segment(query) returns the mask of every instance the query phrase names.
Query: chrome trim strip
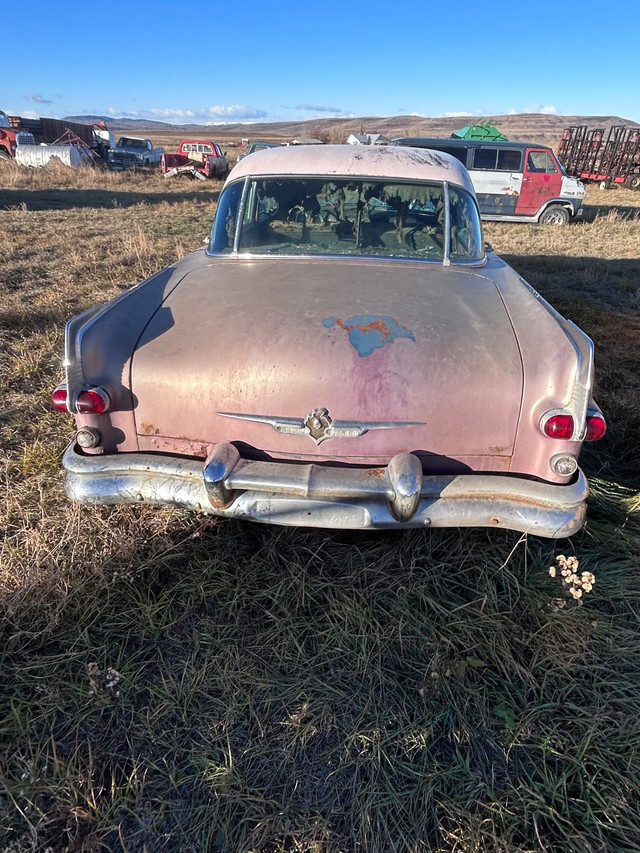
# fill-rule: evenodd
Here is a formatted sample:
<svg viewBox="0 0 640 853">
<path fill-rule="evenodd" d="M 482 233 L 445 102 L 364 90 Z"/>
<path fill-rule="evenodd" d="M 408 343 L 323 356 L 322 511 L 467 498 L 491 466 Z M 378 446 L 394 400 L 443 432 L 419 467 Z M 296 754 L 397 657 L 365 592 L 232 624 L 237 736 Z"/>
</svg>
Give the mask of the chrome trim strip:
<svg viewBox="0 0 640 853">
<path fill-rule="evenodd" d="M 85 455 L 73 442 L 64 453 L 65 491 L 71 499 L 90 505 L 146 502 L 205 512 L 217 516 L 242 518 L 276 524 L 333 528 L 375 528 L 475 526 L 500 527 L 558 539 L 578 531 L 585 521 L 586 479 L 580 470 L 573 484 L 557 485 L 515 477 L 484 474 L 423 476 L 414 511 L 408 520 L 400 520 L 406 503 L 415 498 L 418 470 L 410 454 L 402 454 L 386 468 L 341 468 L 311 464 L 251 461 L 240 458 L 234 463 L 231 445 L 222 445 L 217 452 L 216 465 L 223 459 L 217 483 L 229 492 L 231 502 L 222 508 L 211 503 L 204 474 L 205 464 L 199 460 L 145 453 Z M 209 487 L 216 478 L 210 476 Z"/>
<path fill-rule="evenodd" d="M 248 175 L 244 180 L 244 183 L 238 209 L 236 225 L 235 229 L 233 247 L 232 251 L 233 255 L 238 255 L 239 245 L 241 233 L 241 226 L 244 215 L 250 180 Z"/>
<path fill-rule="evenodd" d="M 450 206 L 449 181 L 444 181 L 444 191 L 445 221 L 444 238 L 443 257 L 442 266 L 451 266 L 450 252 L 451 234 L 451 213 Z"/>
<path fill-rule="evenodd" d="M 363 421 L 331 420 L 321 436 L 317 437 L 312 434 L 307 425 L 308 418 L 315 413 L 311 412 L 307 419 L 254 414 L 227 412 L 216 412 L 216 414 L 224 417 L 267 424 L 280 434 L 301 435 L 309 436 L 318 444 L 325 440 L 333 438 L 349 438 L 362 436 L 371 430 L 389 429 L 420 426 L 424 426 L 424 422 L 384 421 L 367 422 Z"/>
<path fill-rule="evenodd" d="M 594 345 L 592 340 L 571 321 L 563 318 L 562 326 L 565 333 L 570 340 L 576 351 L 578 358 L 578 362 L 571 399 L 568 408 L 575 415 L 576 423 L 573 440 L 583 440 L 586 433 L 586 420 L 594 379 Z"/>
<path fill-rule="evenodd" d="M 319 261 L 327 260 L 352 261 L 358 262 L 365 261 L 386 261 L 396 263 L 427 264 L 443 266 L 443 259 L 435 259 L 431 260 L 412 257 L 404 257 L 397 255 L 373 255 L 339 254 L 335 255 L 325 254 L 275 254 L 242 252 L 214 253 L 206 250 L 207 257 L 220 259 L 249 260 L 253 261 L 263 259 L 271 261 L 283 259 L 293 259 Z M 455 260 L 450 261 L 451 266 L 462 267 L 482 267 L 486 265 L 487 259 L 486 253 L 479 261 Z"/>
</svg>

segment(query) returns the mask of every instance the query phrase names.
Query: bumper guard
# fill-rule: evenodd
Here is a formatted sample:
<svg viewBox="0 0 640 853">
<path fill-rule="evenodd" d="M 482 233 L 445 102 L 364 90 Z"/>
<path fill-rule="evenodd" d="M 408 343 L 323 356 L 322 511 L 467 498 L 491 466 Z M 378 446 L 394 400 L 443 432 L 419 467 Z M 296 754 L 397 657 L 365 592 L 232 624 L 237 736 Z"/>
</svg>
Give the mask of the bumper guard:
<svg viewBox="0 0 640 853">
<path fill-rule="evenodd" d="M 493 527 L 511 529 L 551 538 L 570 536 L 585 524 L 587 481 L 580 469 L 574 482 L 563 486 L 516 477 L 487 474 L 423 475 L 419 458 L 411 453 L 395 455 L 385 468 L 354 468 L 243 459 L 233 444 L 225 443 L 216 446 L 206 461 L 149 453 L 127 453 L 107 455 L 87 455 L 73 442 L 64 453 L 65 491 L 70 499 L 89 505 L 145 502 L 178 507 L 225 517 L 236 517 L 274 524 L 314 527 L 352 529 L 418 527 Z"/>
</svg>

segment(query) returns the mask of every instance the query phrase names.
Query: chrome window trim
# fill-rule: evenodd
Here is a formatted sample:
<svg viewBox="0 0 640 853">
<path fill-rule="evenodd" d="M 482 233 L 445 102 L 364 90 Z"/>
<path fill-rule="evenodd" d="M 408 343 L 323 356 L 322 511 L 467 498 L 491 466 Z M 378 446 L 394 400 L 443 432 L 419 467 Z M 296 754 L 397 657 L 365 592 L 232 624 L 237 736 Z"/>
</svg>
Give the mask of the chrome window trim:
<svg viewBox="0 0 640 853">
<path fill-rule="evenodd" d="M 406 263 L 422 265 L 426 264 L 442 266 L 444 262 L 440 259 L 432 260 L 419 258 L 403 257 L 392 255 L 367 255 L 339 254 L 335 255 L 323 254 L 278 254 L 278 255 L 259 253 L 237 252 L 231 251 L 227 253 L 217 252 L 213 253 L 207 250 L 206 255 L 214 259 L 233 259 L 238 261 L 247 260 L 268 260 L 272 262 L 276 259 L 328 260 L 367 261 L 381 261 L 399 263 Z M 468 268 L 485 266 L 487 262 L 486 254 L 479 261 L 451 261 L 450 265 Z"/>
<path fill-rule="evenodd" d="M 450 266 L 451 264 L 450 254 L 451 232 L 451 213 L 450 206 L 449 183 L 448 181 L 444 181 L 443 185 L 444 193 L 445 217 L 444 240 L 444 249 L 442 263 L 443 266 Z"/>
<path fill-rule="evenodd" d="M 238 208 L 232 251 L 232 255 L 239 256 L 239 247 L 241 232 L 241 226 L 244 215 L 249 188 L 250 180 L 250 176 L 245 176 L 244 183 Z"/>
</svg>

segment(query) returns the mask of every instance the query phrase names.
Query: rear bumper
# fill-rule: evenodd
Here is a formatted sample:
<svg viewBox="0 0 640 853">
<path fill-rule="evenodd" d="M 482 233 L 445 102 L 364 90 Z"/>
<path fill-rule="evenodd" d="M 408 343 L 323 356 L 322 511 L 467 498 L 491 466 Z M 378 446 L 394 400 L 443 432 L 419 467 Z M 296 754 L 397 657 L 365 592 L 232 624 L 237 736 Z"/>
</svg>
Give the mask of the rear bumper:
<svg viewBox="0 0 640 853">
<path fill-rule="evenodd" d="M 423 476 L 418 458 L 411 454 L 398 454 L 387 467 L 371 469 L 342 468 L 280 462 L 258 462 L 242 459 L 232 444 L 218 444 L 207 461 L 145 453 L 85 455 L 73 442 L 64 453 L 65 491 L 72 500 L 91 505 L 144 502 L 184 508 L 216 515 L 284 525 L 349 529 L 419 527 L 462 527 L 471 526 L 506 528 L 557 539 L 574 534 L 584 525 L 587 484 L 581 470 L 572 484 L 556 485 L 515 477 L 479 474 Z"/>
</svg>

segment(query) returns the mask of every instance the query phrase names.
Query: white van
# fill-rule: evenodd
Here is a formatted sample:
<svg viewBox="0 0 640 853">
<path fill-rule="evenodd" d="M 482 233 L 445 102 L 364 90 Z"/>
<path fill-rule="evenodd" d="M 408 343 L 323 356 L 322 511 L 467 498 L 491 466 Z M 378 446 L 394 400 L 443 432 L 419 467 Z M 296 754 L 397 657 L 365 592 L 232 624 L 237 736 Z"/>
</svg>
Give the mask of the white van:
<svg viewBox="0 0 640 853">
<path fill-rule="evenodd" d="M 569 177 L 551 149 L 545 146 L 529 143 L 417 137 L 404 137 L 393 140 L 392 145 L 426 148 L 450 154 L 462 162 L 469 172 L 476 194 L 482 219 L 487 220 L 530 222 L 561 225 L 582 214 L 582 203 L 586 193 L 585 185 L 575 178 Z"/>
</svg>

